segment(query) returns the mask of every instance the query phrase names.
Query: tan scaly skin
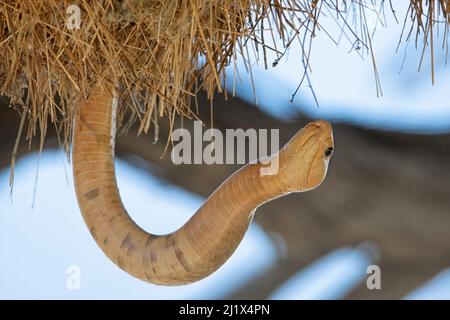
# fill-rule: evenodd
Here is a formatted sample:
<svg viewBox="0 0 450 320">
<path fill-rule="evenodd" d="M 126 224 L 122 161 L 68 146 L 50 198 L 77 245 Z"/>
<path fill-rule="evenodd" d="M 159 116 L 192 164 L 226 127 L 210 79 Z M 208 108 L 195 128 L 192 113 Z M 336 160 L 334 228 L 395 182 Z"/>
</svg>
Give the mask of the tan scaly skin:
<svg viewBox="0 0 450 320">
<path fill-rule="evenodd" d="M 260 175 L 261 164 L 248 164 L 233 174 L 216 190 L 210 196 L 187 223 L 174 232 L 166 235 L 152 235 L 143 230 L 130 218 L 121 201 L 116 181 L 114 160 L 115 112 L 117 101 L 109 91 L 97 87 L 86 102 L 79 105 L 74 134 L 73 153 L 73 172 L 78 203 L 87 226 L 102 251 L 118 266 L 135 277 L 155 284 L 168 285 L 181 285 L 197 281 L 209 275 L 219 268 L 234 252 L 248 228 L 256 208 L 267 201 L 292 192 L 301 192 L 313 189 L 320 185 L 326 175 L 329 159 L 334 148 L 331 124 L 322 120 L 311 122 L 298 132 L 274 157 L 279 157 L 279 171 L 273 175 Z"/>
</svg>

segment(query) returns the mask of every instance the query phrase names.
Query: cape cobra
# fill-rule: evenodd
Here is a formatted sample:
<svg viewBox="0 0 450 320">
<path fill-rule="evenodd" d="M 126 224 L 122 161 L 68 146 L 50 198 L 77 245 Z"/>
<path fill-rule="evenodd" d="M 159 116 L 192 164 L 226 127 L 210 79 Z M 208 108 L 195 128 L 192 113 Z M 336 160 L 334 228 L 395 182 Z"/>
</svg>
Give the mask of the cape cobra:
<svg viewBox="0 0 450 320">
<path fill-rule="evenodd" d="M 331 124 L 322 120 L 311 122 L 302 129 L 277 153 L 271 157 L 278 157 L 279 169 L 277 173 L 272 175 L 260 175 L 261 162 L 246 165 L 229 177 L 218 189 L 214 191 L 187 223 L 172 233 L 165 235 L 154 235 L 145 231 L 136 224 L 128 214 L 121 201 L 115 175 L 114 152 L 117 100 L 112 92 L 95 87 L 88 100 L 79 104 L 73 138 L 73 173 L 78 202 L 87 227 L 100 248 L 116 265 L 135 277 L 155 284 L 166 285 L 183 285 L 202 279 L 217 270 L 233 253 L 242 239 L 253 217 L 254 211 L 262 204 L 280 196 L 295 192 L 302 192 L 316 188 L 323 181 L 334 146 Z"/>
</svg>

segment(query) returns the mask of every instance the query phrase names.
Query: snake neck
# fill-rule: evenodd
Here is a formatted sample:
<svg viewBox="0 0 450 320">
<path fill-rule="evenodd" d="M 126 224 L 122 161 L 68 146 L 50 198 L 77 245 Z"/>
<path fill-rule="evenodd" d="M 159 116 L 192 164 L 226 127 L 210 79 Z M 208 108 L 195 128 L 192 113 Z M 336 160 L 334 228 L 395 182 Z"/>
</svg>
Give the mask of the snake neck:
<svg viewBox="0 0 450 320">
<path fill-rule="evenodd" d="M 234 195 L 241 209 L 240 211 L 244 214 L 247 212 L 253 214 L 257 208 L 267 202 L 287 194 L 291 192 L 284 181 L 280 176 L 279 172 L 269 175 L 262 174 L 264 165 L 260 163 L 248 164 L 233 174 L 212 196 L 216 193 L 226 192 Z M 279 157 L 276 153 L 272 158 Z"/>
</svg>

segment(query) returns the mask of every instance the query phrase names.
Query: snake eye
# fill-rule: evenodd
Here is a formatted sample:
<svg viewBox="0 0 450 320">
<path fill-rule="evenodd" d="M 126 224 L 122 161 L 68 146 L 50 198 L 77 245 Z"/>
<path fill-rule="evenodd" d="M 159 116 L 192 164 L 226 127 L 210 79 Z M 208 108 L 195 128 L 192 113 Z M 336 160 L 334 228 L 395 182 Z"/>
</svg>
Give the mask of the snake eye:
<svg viewBox="0 0 450 320">
<path fill-rule="evenodd" d="M 328 157 L 332 155 L 334 149 L 332 148 L 334 147 L 330 147 L 326 149 L 324 153 L 325 156 Z"/>
</svg>

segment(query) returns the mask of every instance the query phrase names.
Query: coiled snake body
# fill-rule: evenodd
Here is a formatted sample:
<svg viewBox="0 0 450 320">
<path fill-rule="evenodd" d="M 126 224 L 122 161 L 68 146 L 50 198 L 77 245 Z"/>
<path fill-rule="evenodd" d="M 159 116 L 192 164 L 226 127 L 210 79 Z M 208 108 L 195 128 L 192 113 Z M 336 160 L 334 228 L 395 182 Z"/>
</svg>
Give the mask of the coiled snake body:
<svg viewBox="0 0 450 320">
<path fill-rule="evenodd" d="M 293 192 L 301 192 L 313 189 L 323 181 L 334 146 L 331 125 L 327 122 L 322 120 L 311 122 L 302 129 L 277 153 L 271 157 L 278 157 L 279 169 L 277 173 L 272 175 L 260 175 L 260 163 L 246 165 L 232 175 L 211 195 L 186 224 L 174 232 L 166 235 L 155 235 L 147 233 L 130 218 L 121 201 L 116 181 L 114 162 L 115 109 L 117 100 L 108 90 L 98 87 L 93 90 L 89 99 L 78 106 L 73 142 L 73 170 L 77 199 L 86 224 L 99 247 L 118 266 L 133 276 L 152 283 L 166 285 L 176 285 L 187 284 L 204 278 L 219 268 L 233 253 L 242 239 L 252 219 L 254 210 L 263 203 L 280 196 Z"/>
</svg>

